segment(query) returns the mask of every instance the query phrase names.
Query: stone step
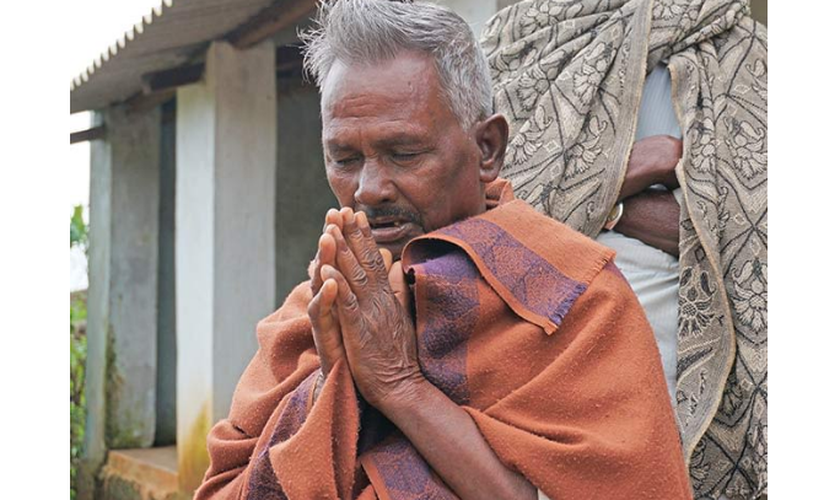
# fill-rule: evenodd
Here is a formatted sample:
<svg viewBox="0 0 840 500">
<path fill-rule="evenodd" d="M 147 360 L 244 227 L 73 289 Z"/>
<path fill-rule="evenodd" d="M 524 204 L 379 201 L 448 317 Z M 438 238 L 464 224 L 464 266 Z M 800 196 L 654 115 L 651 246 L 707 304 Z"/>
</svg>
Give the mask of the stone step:
<svg viewBox="0 0 840 500">
<path fill-rule="evenodd" d="M 177 463 L 177 451 L 175 446 L 137 449 L 109 450 L 105 467 L 101 470 L 101 495 L 97 496 L 104 500 L 186 500 L 192 498 L 192 492 L 183 492 L 179 490 Z"/>
</svg>

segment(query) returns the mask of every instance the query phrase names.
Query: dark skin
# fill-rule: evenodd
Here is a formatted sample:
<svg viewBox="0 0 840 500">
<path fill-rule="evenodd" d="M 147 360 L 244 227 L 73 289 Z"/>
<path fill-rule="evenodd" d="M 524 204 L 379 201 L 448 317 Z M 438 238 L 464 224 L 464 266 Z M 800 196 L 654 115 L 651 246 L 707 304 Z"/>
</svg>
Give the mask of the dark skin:
<svg viewBox="0 0 840 500">
<path fill-rule="evenodd" d="M 326 214 L 324 231 L 313 267 L 313 297 L 309 311 L 322 368 L 326 374 L 341 358 L 346 360 L 360 395 L 402 430 L 420 454 L 456 494 L 462 499 L 535 499 L 536 487 L 501 463 L 482 436 L 471 417 L 424 377 L 418 365 L 414 321 L 408 311 L 409 292 L 399 265 L 390 265 L 411 238 L 485 211 L 484 187 L 499 175 L 508 138 L 507 122 L 497 114 L 463 129 L 443 98 L 433 61 L 425 55 L 405 51 L 392 60 L 370 65 L 347 66 L 336 62 L 322 87 L 323 139 L 328 180 L 343 209 Z"/>
<path fill-rule="evenodd" d="M 679 220 L 680 208 L 672 193 L 648 189 L 652 185 L 661 184 L 670 189 L 676 189 L 679 185 L 676 177 L 675 168 L 682 156 L 682 141 L 664 134 L 641 139 L 633 145 L 624 181 L 618 199 L 624 203 L 624 213 L 614 230 L 678 257 L 679 253 Z"/>
<path fill-rule="evenodd" d="M 679 257 L 679 222 L 680 208 L 671 191 L 647 190 L 624 200 L 624 214 L 614 230 L 659 249 L 675 257 Z"/>
</svg>

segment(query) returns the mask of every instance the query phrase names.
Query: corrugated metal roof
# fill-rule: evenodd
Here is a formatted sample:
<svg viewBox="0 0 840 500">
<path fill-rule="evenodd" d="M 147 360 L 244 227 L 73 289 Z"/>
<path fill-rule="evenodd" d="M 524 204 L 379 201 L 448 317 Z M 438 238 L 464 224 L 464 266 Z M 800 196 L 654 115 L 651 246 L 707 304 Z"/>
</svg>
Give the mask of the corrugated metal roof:
<svg viewBox="0 0 840 500">
<path fill-rule="evenodd" d="M 124 101 L 142 90 L 142 75 L 172 68 L 189 62 L 205 44 L 222 37 L 247 21 L 278 0 L 163 0 L 161 4 L 99 57 L 80 75 L 71 82 L 71 113 L 103 108 L 112 103 Z"/>
</svg>

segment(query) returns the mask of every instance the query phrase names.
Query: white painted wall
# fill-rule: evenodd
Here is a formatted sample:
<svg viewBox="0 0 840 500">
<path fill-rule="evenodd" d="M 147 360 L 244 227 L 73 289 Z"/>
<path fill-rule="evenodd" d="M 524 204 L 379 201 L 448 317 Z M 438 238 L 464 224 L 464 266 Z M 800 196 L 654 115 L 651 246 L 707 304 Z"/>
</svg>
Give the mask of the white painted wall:
<svg viewBox="0 0 840 500">
<path fill-rule="evenodd" d="M 179 89 L 176 131 L 176 182 L 175 241 L 177 357 L 177 436 L 179 456 L 179 478 L 185 491 L 197 485 L 206 467 L 204 435 L 215 422 L 227 416 L 236 382 L 257 349 L 255 324 L 274 310 L 275 304 L 275 188 L 277 116 L 274 46 L 269 40 L 246 51 L 237 51 L 225 42 L 214 42 L 208 49 L 204 81 Z"/>
</svg>

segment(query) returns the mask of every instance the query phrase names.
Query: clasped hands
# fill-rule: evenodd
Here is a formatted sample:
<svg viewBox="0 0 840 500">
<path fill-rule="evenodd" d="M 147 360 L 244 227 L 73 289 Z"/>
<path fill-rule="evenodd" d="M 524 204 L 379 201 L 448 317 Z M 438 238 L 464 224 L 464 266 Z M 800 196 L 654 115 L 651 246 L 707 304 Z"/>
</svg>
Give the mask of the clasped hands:
<svg viewBox="0 0 840 500">
<path fill-rule="evenodd" d="M 315 344 L 320 360 L 322 372 L 325 377 L 340 359 L 346 359 L 358 391 L 367 402 L 380 409 L 391 399 L 406 395 L 417 383 L 425 381 L 418 364 L 415 331 L 413 321 L 409 314 L 410 292 L 404 278 L 400 265 L 392 265 L 393 259 L 389 251 L 377 248 L 366 215 L 346 207 L 339 210 L 332 209 L 326 214 L 324 230 L 319 240 L 317 254 L 310 268 L 312 297 L 308 309 Z"/>
</svg>

